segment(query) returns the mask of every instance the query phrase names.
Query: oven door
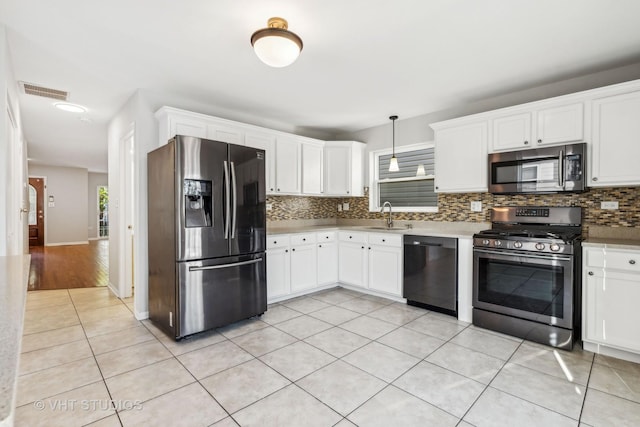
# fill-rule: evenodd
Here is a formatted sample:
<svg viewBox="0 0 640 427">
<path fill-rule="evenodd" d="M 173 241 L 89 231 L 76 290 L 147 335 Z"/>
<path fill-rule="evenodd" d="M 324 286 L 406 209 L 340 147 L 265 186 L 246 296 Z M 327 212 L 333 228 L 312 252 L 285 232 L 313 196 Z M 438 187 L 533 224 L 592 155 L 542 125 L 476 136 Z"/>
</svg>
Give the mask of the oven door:
<svg viewBox="0 0 640 427">
<path fill-rule="evenodd" d="M 476 308 L 565 328 L 573 329 L 573 257 L 568 255 L 519 253 L 512 251 L 474 248 L 474 272 L 473 305 Z"/>
</svg>

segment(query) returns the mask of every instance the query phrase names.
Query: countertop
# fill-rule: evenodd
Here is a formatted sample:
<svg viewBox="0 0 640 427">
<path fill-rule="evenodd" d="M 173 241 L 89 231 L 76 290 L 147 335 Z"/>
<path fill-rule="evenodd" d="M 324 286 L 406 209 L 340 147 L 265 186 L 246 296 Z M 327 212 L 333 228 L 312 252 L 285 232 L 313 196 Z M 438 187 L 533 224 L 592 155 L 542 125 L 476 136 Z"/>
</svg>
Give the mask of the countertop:
<svg viewBox="0 0 640 427">
<path fill-rule="evenodd" d="M 462 238 L 472 238 L 473 234 L 490 227 L 485 223 L 449 222 L 425 222 L 418 225 L 414 225 L 413 228 L 399 227 L 390 230 L 378 228 L 384 225 L 378 222 L 374 225 L 347 225 L 343 224 L 335 225 L 308 225 L 298 226 L 276 227 L 272 226 L 267 228 L 268 235 L 326 231 L 336 230 L 345 230 L 366 232 L 373 233 L 389 233 L 407 235 L 415 235 L 441 237 Z"/>
<path fill-rule="evenodd" d="M 13 422 L 13 411 L 18 375 L 18 364 L 20 353 L 26 299 L 27 283 L 30 260 L 30 255 L 0 257 L 0 343 L 0 402 L 0 426 L 11 426 Z"/>
<path fill-rule="evenodd" d="M 596 238 L 589 238 L 581 243 L 583 247 L 600 247 L 605 246 L 606 248 L 617 249 L 640 250 L 640 240 L 634 239 L 607 238 L 603 237 L 598 237 Z"/>
</svg>

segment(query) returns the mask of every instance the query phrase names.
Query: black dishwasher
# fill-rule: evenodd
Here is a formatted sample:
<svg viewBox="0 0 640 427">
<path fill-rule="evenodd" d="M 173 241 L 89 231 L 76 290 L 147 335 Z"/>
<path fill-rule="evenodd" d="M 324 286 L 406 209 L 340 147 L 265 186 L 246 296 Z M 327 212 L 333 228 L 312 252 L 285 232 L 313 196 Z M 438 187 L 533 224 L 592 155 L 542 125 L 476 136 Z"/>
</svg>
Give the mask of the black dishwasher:
<svg viewBox="0 0 640 427">
<path fill-rule="evenodd" d="M 452 315 L 457 317 L 457 239 L 451 238 L 404 235 L 404 286 L 403 297 L 407 299 L 408 304 Z"/>
</svg>

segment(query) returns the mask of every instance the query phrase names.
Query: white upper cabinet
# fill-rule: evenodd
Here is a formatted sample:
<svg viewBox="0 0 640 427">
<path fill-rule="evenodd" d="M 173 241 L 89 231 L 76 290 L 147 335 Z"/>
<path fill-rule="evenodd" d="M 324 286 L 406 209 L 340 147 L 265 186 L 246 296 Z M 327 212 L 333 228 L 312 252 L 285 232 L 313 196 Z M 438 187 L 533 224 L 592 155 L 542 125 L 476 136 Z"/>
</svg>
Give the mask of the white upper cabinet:
<svg viewBox="0 0 640 427">
<path fill-rule="evenodd" d="M 640 185 L 640 91 L 595 99 L 592 105 L 593 128 L 592 133 L 591 166 L 589 181 L 589 186 L 615 186 Z"/>
<path fill-rule="evenodd" d="M 492 120 L 491 152 L 532 148 L 539 146 L 582 141 L 584 137 L 584 113 L 583 102 L 564 105 L 552 106 L 531 111 L 505 115 Z"/>
<path fill-rule="evenodd" d="M 560 143 L 580 142 L 584 140 L 584 111 L 583 102 L 566 105 L 539 110 L 536 115 L 537 131 L 535 141 L 535 145 L 555 144 Z"/>
<path fill-rule="evenodd" d="M 217 123 L 207 125 L 207 134 L 206 138 L 211 140 L 218 141 L 240 145 L 245 145 L 244 137 L 244 130 L 240 127 L 235 127 L 222 125 Z"/>
<path fill-rule="evenodd" d="M 275 145 L 276 137 L 273 135 L 265 133 L 260 133 L 248 131 L 244 136 L 246 146 L 265 150 L 265 169 L 266 181 L 265 185 L 267 194 L 275 194 L 275 181 L 276 183 L 275 174 Z"/>
<path fill-rule="evenodd" d="M 203 138 L 207 138 L 207 123 L 198 115 L 195 116 L 188 112 L 167 107 L 164 107 L 155 113 L 159 123 L 159 146 L 165 145 L 172 138 L 176 135 L 183 135 Z"/>
<path fill-rule="evenodd" d="M 492 151 L 509 150 L 519 148 L 527 148 L 531 146 L 531 113 L 522 113 L 520 114 L 510 115 L 503 117 L 497 118 L 492 121 L 493 126 Z"/>
<path fill-rule="evenodd" d="M 456 127 L 444 128 L 435 127 L 435 192 L 482 192 L 487 191 L 487 121 L 482 122 L 461 125 Z"/>
<path fill-rule="evenodd" d="M 322 142 L 310 142 L 304 141 L 301 146 L 302 152 L 302 193 L 308 195 L 323 195 L 323 151 L 324 151 Z"/>
<path fill-rule="evenodd" d="M 364 196 L 364 143 L 353 141 L 326 141 L 324 149 L 324 195 L 329 196 Z"/>
<path fill-rule="evenodd" d="M 276 141 L 276 182 L 275 186 L 276 190 L 276 194 L 285 194 L 296 195 L 301 193 L 301 144 L 298 138 L 283 136 L 277 136 Z"/>
</svg>

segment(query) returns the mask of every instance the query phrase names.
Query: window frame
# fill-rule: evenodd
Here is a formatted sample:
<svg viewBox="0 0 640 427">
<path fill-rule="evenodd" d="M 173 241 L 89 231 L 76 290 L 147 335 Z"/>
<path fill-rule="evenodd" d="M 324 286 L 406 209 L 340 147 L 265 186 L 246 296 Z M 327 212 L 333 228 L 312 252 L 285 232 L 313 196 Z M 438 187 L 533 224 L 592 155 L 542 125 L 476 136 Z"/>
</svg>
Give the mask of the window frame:
<svg viewBox="0 0 640 427">
<path fill-rule="evenodd" d="M 379 189 L 378 185 L 380 181 L 379 176 L 379 160 L 380 156 L 392 154 L 392 147 L 369 152 L 369 212 L 379 212 L 381 208 L 378 204 L 379 193 Z M 401 153 L 431 148 L 435 149 L 435 145 L 433 141 L 430 141 L 397 147 L 394 152 Z M 393 212 L 411 212 L 438 213 L 439 206 L 431 207 L 397 207 L 393 206 Z M 383 182 L 395 182 L 425 180 L 435 180 L 435 175 L 427 175 L 423 177 L 416 177 L 402 178 L 387 180 Z"/>
</svg>

